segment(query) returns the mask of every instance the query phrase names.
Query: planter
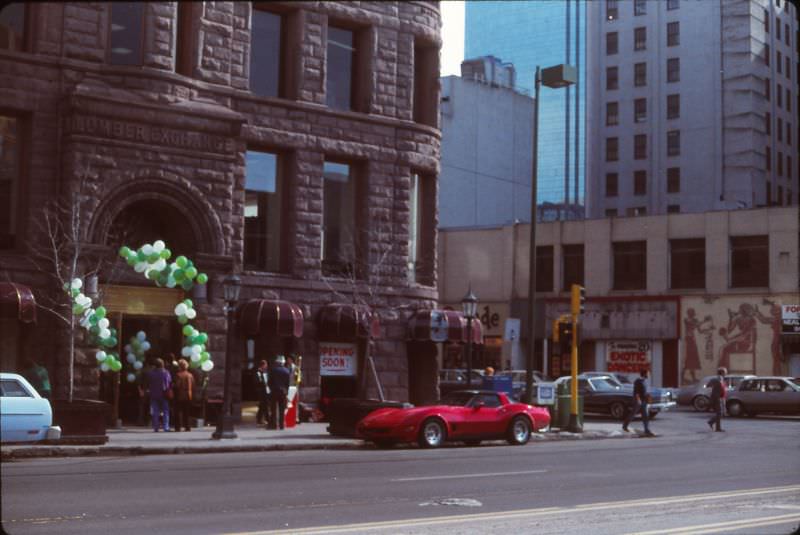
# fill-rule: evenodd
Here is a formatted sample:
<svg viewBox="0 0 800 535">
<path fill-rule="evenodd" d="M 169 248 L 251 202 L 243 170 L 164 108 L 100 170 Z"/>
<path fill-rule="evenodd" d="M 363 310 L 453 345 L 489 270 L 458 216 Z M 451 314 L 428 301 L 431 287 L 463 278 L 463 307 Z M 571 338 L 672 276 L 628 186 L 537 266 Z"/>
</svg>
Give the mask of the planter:
<svg viewBox="0 0 800 535">
<path fill-rule="evenodd" d="M 53 412 L 53 424 L 61 427 L 62 433 L 60 442 L 74 444 L 104 444 L 109 440 L 106 433 L 107 421 L 111 413 L 111 405 L 102 401 L 81 399 L 70 402 L 66 400 L 55 400 L 51 401 Z"/>
<path fill-rule="evenodd" d="M 337 398 L 332 401 L 327 412 L 327 418 L 329 422 L 327 430 L 333 436 L 351 437 L 355 436 L 357 423 L 363 418 L 374 411 L 383 408 L 402 408 L 407 406 L 406 403 L 394 401 L 382 401 L 373 399 L 361 400 L 354 398 Z"/>
</svg>

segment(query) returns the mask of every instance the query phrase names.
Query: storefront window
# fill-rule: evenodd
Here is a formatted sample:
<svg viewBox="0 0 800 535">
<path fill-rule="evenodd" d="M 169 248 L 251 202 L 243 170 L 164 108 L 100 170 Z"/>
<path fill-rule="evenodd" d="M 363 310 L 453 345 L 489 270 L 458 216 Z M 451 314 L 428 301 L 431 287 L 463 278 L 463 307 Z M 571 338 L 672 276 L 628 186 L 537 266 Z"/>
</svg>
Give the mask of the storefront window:
<svg viewBox="0 0 800 535">
<path fill-rule="evenodd" d="M 323 274 L 352 277 L 357 275 L 356 266 L 357 248 L 357 179 L 353 165 L 327 161 L 324 164 L 322 266 Z"/>
<path fill-rule="evenodd" d="M 20 127 L 18 119 L 14 117 L 0 115 L 0 249 L 13 248 L 15 240 L 17 213 L 17 189 L 20 183 Z"/>
<path fill-rule="evenodd" d="M 143 53 L 143 24 L 145 3 L 137 2 L 114 2 L 110 4 L 111 10 L 110 63 L 116 65 L 141 65 Z"/>
<path fill-rule="evenodd" d="M 281 168 L 281 157 L 277 154 L 268 152 L 246 151 L 245 220 L 244 263 L 246 268 L 276 272 L 282 271 L 282 228 L 284 217 L 284 189 Z"/>
</svg>

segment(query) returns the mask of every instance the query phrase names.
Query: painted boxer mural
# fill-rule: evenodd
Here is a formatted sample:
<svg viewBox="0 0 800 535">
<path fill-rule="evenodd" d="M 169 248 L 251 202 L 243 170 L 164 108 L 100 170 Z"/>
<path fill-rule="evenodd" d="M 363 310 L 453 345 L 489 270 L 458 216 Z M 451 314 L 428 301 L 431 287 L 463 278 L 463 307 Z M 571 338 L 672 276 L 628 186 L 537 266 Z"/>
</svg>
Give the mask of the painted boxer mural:
<svg viewBox="0 0 800 535">
<path fill-rule="evenodd" d="M 698 381 L 704 376 L 713 375 L 717 367 L 724 366 L 733 374 L 738 373 L 783 375 L 786 371 L 781 345 L 781 302 L 786 301 L 777 296 L 766 298 L 762 296 L 743 296 L 714 298 L 702 297 L 687 297 L 682 299 L 682 358 L 681 384 L 690 384 Z"/>
</svg>

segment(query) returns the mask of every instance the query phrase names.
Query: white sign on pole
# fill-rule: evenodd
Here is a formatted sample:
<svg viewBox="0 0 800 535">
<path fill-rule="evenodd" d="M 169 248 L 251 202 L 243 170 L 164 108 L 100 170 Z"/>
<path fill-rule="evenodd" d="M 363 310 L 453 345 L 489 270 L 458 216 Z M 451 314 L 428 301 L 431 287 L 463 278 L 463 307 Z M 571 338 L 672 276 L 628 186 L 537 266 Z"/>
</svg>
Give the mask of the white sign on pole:
<svg viewBox="0 0 800 535">
<path fill-rule="evenodd" d="M 319 344 L 320 364 L 320 376 L 356 376 L 356 345 L 345 343 L 331 343 L 323 342 Z"/>
<path fill-rule="evenodd" d="M 519 339 L 520 329 L 520 319 L 516 318 L 508 318 L 505 322 L 504 341 L 513 341 Z"/>
</svg>

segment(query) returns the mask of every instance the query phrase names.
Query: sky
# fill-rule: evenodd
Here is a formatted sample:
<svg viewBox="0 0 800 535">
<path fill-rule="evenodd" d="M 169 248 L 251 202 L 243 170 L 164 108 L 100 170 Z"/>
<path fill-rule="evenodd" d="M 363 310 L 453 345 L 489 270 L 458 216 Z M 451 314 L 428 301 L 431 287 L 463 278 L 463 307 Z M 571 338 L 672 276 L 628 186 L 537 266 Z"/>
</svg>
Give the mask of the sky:
<svg viewBox="0 0 800 535">
<path fill-rule="evenodd" d="M 445 0 L 440 2 L 443 26 L 442 33 L 443 44 L 441 52 L 440 76 L 460 75 L 460 65 L 464 57 L 464 46 L 465 2 L 461 0 Z"/>
</svg>

